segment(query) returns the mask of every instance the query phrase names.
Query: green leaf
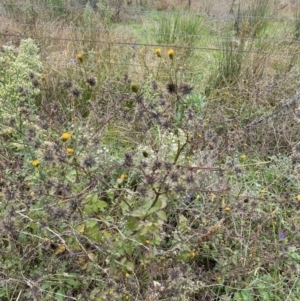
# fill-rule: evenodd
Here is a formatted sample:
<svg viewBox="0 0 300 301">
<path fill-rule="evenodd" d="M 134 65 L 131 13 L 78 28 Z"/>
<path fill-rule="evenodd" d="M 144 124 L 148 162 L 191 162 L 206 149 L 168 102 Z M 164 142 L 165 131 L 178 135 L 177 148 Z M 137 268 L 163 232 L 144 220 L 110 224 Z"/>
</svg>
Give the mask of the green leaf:
<svg viewBox="0 0 300 301">
<path fill-rule="evenodd" d="M 156 212 L 157 216 L 164 221 L 168 221 L 166 220 L 168 219 L 166 214 L 165 211 L 161 210 L 160 210 Z"/>
<path fill-rule="evenodd" d="M 79 284 L 79 282 L 73 279 L 67 279 L 66 282 L 70 287 L 77 287 Z"/>
<path fill-rule="evenodd" d="M 97 228 L 93 228 L 88 230 L 87 230 L 85 234 L 87 237 L 96 242 L 99 243 L 102 241 L 102 235 Z"/>
<path fill-rule="evenodd" d="M 237 301 L 253 301 L 254 299 L 251 293 L 253 292 L 251 291 L 246 290 L 242 290 L 240 291 L 236 293 L 235 292 L 234 299 L 232 300 Z"/>
<path fill-rule="evenodd" d="M 268 300 L 273 300 L 273 296 L 269 294 L 267 290 L 269 289 L 268 287 L 264 287 L 264 288 L 258 290 L 259 296 L 260 296 L 259 300 L 270 301 Z"/>
<path fill-rule="evenodd" d="M 145 236 L 148 232 L 148 227 L 144 226 L 140 231 L 140 235 Z"/>
<path fill-rule="evenodd" d="M 295 252 L 291 253 L 290 252 L 290 257 L 300 262 L 300 254 L 299 254 Z"/>
<path fill-rule="evenodd" d="M 41 286 L 41 290 L 48 290 L 51 286 L 53 284 L 49 283 L 45 283 Z"/>
<path fill-rule="evenodd" d="M 127 262 L 126 265 L 127 270 L 130 271 L 134 271 L 134 268 L 135 266 L 133 262 Z"/>
<path fill-rule="evenodd" d="M 90 220 L 86 222 L 86 227 L 87 229 L 92 228 L 97 225 L 98 221 L 97 223 L 97 220 L 93 220 L 95 219 L 91 220 Z"/>
<path fill-rule="evenodd" d="M 66 179 L 70 182 L 74 182 L 76 178 L 77 172 L 76 174 L 76 170 L 72 170 L 66 174 Z"/>
<path fill-rule="evenodd" d="M 65 290 L 62 288 L 61 288 L 57 291 L 56 296 L 56 300 L 61 301 L 63 301 L 65 298 Z"/>
<path fill-rule="evenodd" d="M 134 231 L 138 229 L 139 225 L 139 219 L 135 217 L 131 216 L 128 219 L 127 224 L 127 228 L 130 230 Z"/>
<path fill-rule="evenodd" d="M 159 204 L 155 206 L 148 210 L 147 214 L 149 215 L 159 210 L 160 210 L 160 208 L 161 204 Z"/>
<path fill-rule="evenodd" d="M 37 224 L 34 222 L 30 222 L 30 227 L 32 230 L 36 230 L 37 228 Z"/>
<path fill-rule="evenodd" d="M 96 200 L 95 202 L 94 200 L 92 206 L 93 212 L 98 212 L 99 208 L 100 210 L 108 206 L 108 204 L 104 201 L 100 200 Z"/>
<path fill-rule="evenodd" d="M 147 211 L 148 210 L 146 210 L 142 208 L 139 208 L 130 213 L 130 216 L 137 217 L 141 217 L 145 216 L 145 215 Z"/>
<path fill-rule="evenodd" d="M 164 209 L 167 205 L 167 199 L 165 198 L 161 198 L 161 204 L 160 209 Z"/>
<path fill-rule="evenodd" d="M 134 253 L 133 252 L 134 249 L 131 243 L 129 242 L 127 242 L 123 244 L 123 247 L 126 253 L 130 256 Z"/>
<path fill-rule="evenodd" d="M 101 200 L 97 202 L 97 204 L 99 209 L 105 208 L 109 205 L 104 201 Z"/>
</svg>

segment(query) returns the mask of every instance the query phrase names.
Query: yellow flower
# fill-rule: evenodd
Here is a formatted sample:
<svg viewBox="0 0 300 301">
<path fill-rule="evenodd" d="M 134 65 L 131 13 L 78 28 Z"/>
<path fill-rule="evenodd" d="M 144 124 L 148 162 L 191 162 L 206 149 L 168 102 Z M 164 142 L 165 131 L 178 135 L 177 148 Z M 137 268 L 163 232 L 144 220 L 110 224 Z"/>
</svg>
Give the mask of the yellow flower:
<svg viewBox="0 0 300 301">
<path fill-rule="evenodd" d="M 71 148 L 67 148 L 67 153 L 68 155 L 72 155 L 74 152 L 75 151 Z"/>
<path fill-rule="evenodd" d="M 300 195 L 297 195 L 296 199 L 297 197 L 297 201 L 299 201 L 300 203 Z"/>
<path fill-rule="evenodd" d="M 127 175 L 123 174 L 121 174 L 120 179 L 124 180 L 125 179 L 127 178 Z"/>
<path fill-rule="evenodd" d="M 130 276 L 129 272 L 128 274 L 127 272 L 125 275 L 126 278 L 129 278 Z"/>
<path fill-rule="evenodd" d="M 150 244 L 150 240 L 147 239 L 145 242 L 147 243 L 145 244 Z"/>
<path fill-rule="evenodd" d="M 77 58 L 81 63 L 83 60 L 83 55 L 81 54 L 77 54 Z"/>
<path fill-rule="evenodd" d="M 38 167 L 40 163 L 39 160 L 34 160 L 33 159 L 32 164 L 34 167 Z"/>
<path fill-rule="evenodd" d="M 189 256 L 192 260 L 194 258 L 196 254 L 194 253 L 196 252 L 192 251 L 189 253 Z"/>
<path fill-rule="evenodd" d="M 55 255 L 58 255 L 65 252 L 66 248 L 65 245 L 61 244 L 59 245 L 58 245 L 57 249 L 56 247 Z"/>
<path fill-rule="evenodd" d="M 171 60 L 172 59 L 173 59 L 174 54 L 174 50 L 173 49 L 169 49 L 171 50 L 168 50 L 167 54 Z"/>
<path fill-rule="evenodd" d="M 64 142 L 68 140 L 72 137 L 72 135 L 68 133 L 63 133 L 61 137 L 62 141 Z"/>
<path fill-rule="evenodd" d="M 225 211 L 229 212 L 231 209 L 229 206 L 226 206 L 225 209 Z"/>
<path fill-rule="evenodd" d="M 161 50 L 162 49 L 158 48 L 156 49 L 155 49 L 154 53 L 159 57 L 161 57 Z"/>
<path fill-rule="evenodd" d="M 129 295 L 126 295 L 125 298 L 127 300 L 129 300 Z"/>
<path fill-rule="evenodd" d="M 239 157 L 243 160 L 244 160 L 248 157 L 244 154 Z"/>
</svg>

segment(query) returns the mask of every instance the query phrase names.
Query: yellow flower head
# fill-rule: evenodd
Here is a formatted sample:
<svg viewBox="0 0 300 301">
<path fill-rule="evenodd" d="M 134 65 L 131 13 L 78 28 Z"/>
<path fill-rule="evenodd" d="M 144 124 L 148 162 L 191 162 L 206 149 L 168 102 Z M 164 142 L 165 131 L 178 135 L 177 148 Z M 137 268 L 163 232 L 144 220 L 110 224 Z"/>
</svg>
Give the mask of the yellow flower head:
<svg viewBox="0 0 300 301">
<path fill-rule="evenodd" d="M 154 53 L 159 57 L 161 57 L 161 50 L 162 49 L 158 48 L 156 49 L 155 49 Z"/>
<path fill-rule="evenodd" d="M 300 195 L 297 195 L 296 199 L 297 197 L 297 201 L 299 201 L 300 203 Z"/>
<path fill-rule="evenodd" d="M 150 240 L 147 239 L 145 242 L 147 243 L 145 244 L 150 244 Z"/>
<path fill-rule="evenodd" d="M 121 174 L 120 179 L 124 180 L 125 179 L 127 178 L 127 175 L 123 174 Z"/>
<path fill-rule="evenodd" d="M 77 54 L 77 58 L 81 63 L 83 60 L 83 55 L 81 54 Z"/>
<path fill-rule="evenodd" d="M 64 142 L 68 140 L 72 137 L 72 135 L 68 133 L 63 133 L 61 137 L 62 141 Z"/>
<path fill-rule="evenodd" d="M 225 209 L 225 211 L 229 212 L 231 209 L 229 206 L 226 206 Z"/>
<path fill-rule="evenodd" d="M 67 153 L 68 155 L 72 155 L 74 152 L 75 151 L 71 148 L 67 148 Z"/>
<path fill-rule="evenodd" d="M 171 60 L 172 59 L 173 59 L 174 54 L 174 50 L 173 49 L 169 49 L 171 50 L 168 50 L 167 54 Z"/>
<path fill-rule="evenodd" d="M 34 167 L 38 167 L 40 163 L 39 160 L 34 160 L 33 159 L 32 164 Z"/>
<path fill-rule="evenodd" d="M 192 250 L 189 254 L 189 256 L 192 260 L 196 255 L 194 251 L 193 251 Z"/>
<path fill-rule="evenodd" d="M 128 278 L 130 277 L 130 274 L 129 273 L 125 273 L 125 277 Z"/>
<path fill-rule="evenodd" d="M 243 160 L 244 160 L 248 157 L 244 154 L 239 157 Z"/>
</svg>

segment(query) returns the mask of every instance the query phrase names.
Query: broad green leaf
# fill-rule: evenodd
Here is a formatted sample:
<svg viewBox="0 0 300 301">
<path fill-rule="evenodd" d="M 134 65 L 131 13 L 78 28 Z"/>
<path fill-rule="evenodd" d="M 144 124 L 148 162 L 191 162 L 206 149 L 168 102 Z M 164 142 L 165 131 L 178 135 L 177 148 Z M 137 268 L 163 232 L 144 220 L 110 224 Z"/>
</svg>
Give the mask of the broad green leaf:
<svg viewBox="0 0 300 301">
<path fill-rule="evenodd" d="M 167 199 L 166 198 L 162 198 L 161 200 L 161 204 L 160 209 L 164 209 L 167 205 Z"/>
<path fill-rule="evenodd" d="M 161 210 L 160 210 L 156 212 L 157 216 L 164 221 L 168 221 L 166 220 L 168 219 L 166 214 L 165 211 Z"/>
<path fill-rule="evenodd" d="M 101 200 L 97 202 L 98 208 L 101 209 L 106 207 L 109 205 L 104 201 Z"/>
<path fill-rule="evenodd" d="M 138 229 L 139 225 L 139 219 L 135 217 L 131 216 L 128 218 L 127 225 L 128 229 L 134 231 Z"/>
<path fill-rule="evenodd" d="M 130 256 L 132 255 L 134 250 L 132 244 L 129 242 L 127 242 L 123 244 L 123 247 L 126 253 Z"/>
<path fill-rule="evenodd" d="M 290 252 L 290 257 L 300 262 L 300 254 L 299 254 L 295 252 L 291 253 Z"/>
<path fill-rule="evenodd" d="M 184 221 L 184 224 L 187 220 L 186 217 L 181 214 L 179 216 L 179 223 L 183 223 Z"/>
<path fill-rule="evenodd" d="M 236 293 L 235 294 L 233 300 L 236 301 L 253 301 L 254 299 L 251 293 L 253 292 L 251 291 L 246 290 L 242 290 Z"/>
<path fill-rule="evenodd" d="M 66 279 L 66 283 L 71 287 L 77 287 L 79 284 L 79 282 L 73 279 Z"/>
<path fill-rule="evenodd" d="M 97 223 L 97 220 L 90 220 L 86 222 L 86 227 L 87 229 L 92 228 L 97 225 L 98 221 Z"/>
<path fill-rule="evenodd" d="M 102 209 L 108 206 L 108 205 L 105 201 L 99 200 L 95 200 L 97 201 L 93 201 L 92 208 L 94 212 L 98 212 L 99 209 Z"/>
<path fill-rule="evenodd" d="M 146 210 L 142 208 L 139 208 L 130 213 L 130 216 L 137 217 L 141 217 L 145 216 L 145 215 L 147 211 L 148 210 Z"/>
<path fill-rule="evenodd" d="M 65 298 L 65 292 L 63 288 L 60 288 L 56 293 L 56 300 L 61 301 L 63 301 Z"/>
<path fill-rule="evenodd" d="M 105 230 L 102 231 L 102 232 L 105 238 L 111 238 L 112 236 L 113 235 L 109 232 Z"/>
<path fill-rule="evenodd" d="M 266 301 L 273 300 L 273 296 L 268 293 L 269 288 L 267 287 L 265 287 L 261 289 L 258 289 L 258 293 L 260 297 L 259 300 Z"/>
<path fill-rule="evenodd" d="M 83 232 L 84 234 L 85 228 L 85 224 L 81 224 L 81 225 L 76 226 L 76 228 L 75 228 L 78 232 L 82 234 Z"/>
<path fill-rule="evenodd" d="M 44 283 L 43 285 L 42 283 L 41 289 L 44 290 L 48 290 L 48 288 L 50 288 L 52 284 L 50 283 Z"/>
<path fill-rule="evenodd" d="M 86 231 L 85 235 L 92 240 L 98 243 L 100 243 L 102 240 L 102 236 L 98 229 L 91 229 L 88 231 Z"/>
<path fill-rule="evenodd" d="M 37 224 L 34 222 L 30 222 L 30 227 L 32 230 L 36 230 L 37 228 Z"/>
<path fill-rule="evenodd" d="M 141 229 L 140 234 L 140 235 L 145 236 L 148 232 L 148 227 L 145 226 Z"/>
<path fill-rule="evenodd" d="M 135 266 L 133 262 L 126 262 L 126 267 L 128 271 L 134 271 L 134 268 Z"/>
<path fill-rule="evenodd" d="M 161 203 L 160 205 L 159 203 L 159 206 L 155 206 L 148 210 L 147 214 L 149 215 L 161 209 L 160 208 Z"/>
</svg>

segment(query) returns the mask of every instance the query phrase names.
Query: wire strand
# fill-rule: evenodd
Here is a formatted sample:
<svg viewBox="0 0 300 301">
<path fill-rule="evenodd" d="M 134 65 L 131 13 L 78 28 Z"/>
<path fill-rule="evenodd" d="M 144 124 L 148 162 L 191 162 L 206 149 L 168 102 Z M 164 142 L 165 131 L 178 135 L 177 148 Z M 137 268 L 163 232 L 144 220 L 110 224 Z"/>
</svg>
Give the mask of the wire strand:
<svg viewBox="0 0 300 301">
<path fill-rule="evenodd" d="M 97 40 L 72 38 L 58 38 L 50 36 L 34 36 L 34 37 L 18 34 L 0 33 L 0 35 L 5 36 L 18 37 L 25 38 L 42 39 L 60 41 L 67 41 L 91 43 L 103 44 L 114 45 L 123 45 L 132 46 L 133 42 L 128 42 L 112 41 L 114 42 L 103 40 Z M 141 43 L 135 43 L 136 46 L 153 47 L 151 48 L 158 47 L 168 48 L 181 49 L 189 50 L 212 51 L 220 51 L 222 52 L 227 50 L 225 48 L 207 47 L 192 47 L 181 45 L 182 46 L 176 45 L 165 45 L 154 43 L 149 44 Z M 243 50 L 231 48 L 230 51 L 241 53 L 245 53 L 265 55 L 284 56 L 294 56 L 300 52 L 286 53 L 279 53 L 264 51 Z"/>
<path fill-rule="evenodd" d="M 131 32 L 127 30 L 103 29 L 104 28 L 91 27 L 69 26 L 56 26 L 44 24 L 38 24 L 18 23 L 18 26 L 21 26 L 33 28 L 45 28 L 54 30 L 65 29 L 69 29 L 79 31 L 92 31 L 106 33 L 130 33 L 134 34 L 134 31 Z M 188 34 L 181 32 L 178 33 L 168 32 L 163 33 L 155 32 L 155 36 L 171 36 L 175 37 L 180 36 L 195 38 L 211 38 L 217 40 L 230 40 L 236 37 L 230 36 L 224 36 L 204 34 L 198 35 Z M 264 41 L 278 43 L 285 43 L 300 44 L 300 40 L 292 39 L 293 38 L 287 39 L 265 38 L 246 38 L 240 37 L 242 38 L 236 38 L 236 40 L 241 41 Z"/>
</svg>

